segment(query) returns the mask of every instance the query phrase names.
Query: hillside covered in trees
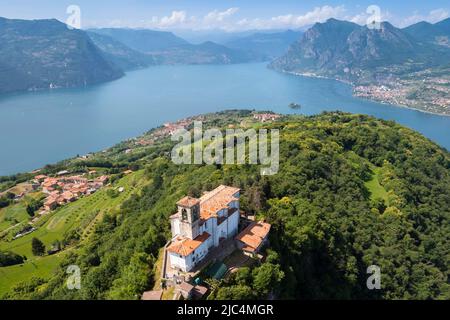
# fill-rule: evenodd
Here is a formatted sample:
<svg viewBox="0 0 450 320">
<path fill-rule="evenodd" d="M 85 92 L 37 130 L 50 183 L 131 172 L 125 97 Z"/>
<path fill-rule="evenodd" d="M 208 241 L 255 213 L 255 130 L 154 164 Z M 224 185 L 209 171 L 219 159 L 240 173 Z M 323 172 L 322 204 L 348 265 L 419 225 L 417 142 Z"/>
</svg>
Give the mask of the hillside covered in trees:
<svg viewBox="0 0 450 320">
<path fill-rule="evenodd" d="M 448 283 L 450 236 L 450 154 L 416 132 L 389 121 L 378 120 L 368 116 L 337 113 L 326 113 L 315 116 L 284 116 L 274 122 L 262 123 L 254 122 L 251 111 L 231 111 L 205 116 L 203 126 L 227 128 L 231 126 L 280 128 L 280 170 L 274 176 L 261 176 L 259 165 L 176 165 L 169 159 L 173 144 L 168 137 L 138 152 L 124 153 L 131 146 L 131 142 L 125 142 L 97 155 L 84 168 L 79 160 L 72 160 L 44 169 L 49 171 L 64 168 L 83 170 L 88 166 L 104 167 L 112 173 L 128 167 L 141 171 L 145 185 L 120 204 L 120 209 L 108 211 L 96 226 L 91 237 L 86 242 L 73 235 L 72 247 L 65 251 L 60 265 L 50 277 L 36 277 L 14 286 L 3 298 L 12 299 L 139 299 L 142 292 L 153 288 L 158 253 L 170 236 L 169 215 L 175 212 L 175 202 L 185 194 L 196 196 L 221 184 L 242 188 L 241 209 L 271 223 L 270 246 L 266 260 L 253 268 L 244 268 L 215 285 L 208 299 L 249 299 L 273 297 L 289 299 L 450 299 L 450 287 Z M 65 285 L 67 265 L 80 265 L 82 277 L 81 290 L 68 290 Z M 372 264 L 381 268 L 381 290 L 367 290 L 367 268 Z"/>
</svg>

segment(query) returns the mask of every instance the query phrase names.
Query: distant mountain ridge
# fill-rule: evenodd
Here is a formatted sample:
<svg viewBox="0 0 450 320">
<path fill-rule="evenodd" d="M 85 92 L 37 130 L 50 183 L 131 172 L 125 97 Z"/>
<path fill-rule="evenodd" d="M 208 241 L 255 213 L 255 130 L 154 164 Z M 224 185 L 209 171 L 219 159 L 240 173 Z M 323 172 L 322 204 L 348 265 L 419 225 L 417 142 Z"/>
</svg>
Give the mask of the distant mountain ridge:
<svg viewBox="0 0 450 320">
<path fill-rule="evenodd" d="M 190 44 L 187 41 L 177 36 L 170 32 L 141 29 L 110 28 L 101 28 L 99 29 L 89 29 L 88 31 L 113 38 L 132 49 L 144 53 L 151 53 L 173 47 Z"/>
<path fill-rule="evenodd" d="M 341 78 L 348 81 L 363 81 L 378 77 L 377 68 L 402 64 L 411 64 L 406 68 L 410 71 L 444 63 L 450 56 L 450 51 L 429 44 L 425 45 L 413 37 L 409 33 L 397 28 L 386 22 L 381 23 L 380 30 L 373 29 L 350 22 L 331 19 L 324 23 L 317 23 L 304 34 L 302 38 L 291 46 L 286 54 L 272 62 L 271 67 L 281 70 L 303 73 L 313 73 L 318 75 Z"/>
<path fill-rule="evenodd" d="M 88 35 L 96 46 L 100 49 L 105 57 L 125 71 L 147 67 L 156 63 L 153 57 L 135 50 L 128 47 L 122 43 L 108 36 L 93 32 L 87 31 Z"/>
<path fill-rule="evenodd" d="M 261 59 L 270 60 L 277 58 L 286 52 L 290 45 L 299 39 L 303 32 L 299 31 L 288 30 L 283 32 L 279 32 L 267 33 L 259 32 L 243 37 L 226 42 L 225 45 L 230 48 L 234 49 L 238 49 L 243 51 L 247 51 L 259 56 Z"/>
<path fill-rule="evenodd" d="M 101 51 L 94 44 L 84 31 L 69 28 L 64 24 L 54 19 L 48 20 L 21 20 L 0 18 L 0 93 L 51 88 L 65 88 L 89 85 L 120 78 L 123 74 L 122 70 L 104 57 Z"/>
<path fill-rule="evenodd" d="M 196 45 L 192 44 L 187 44 L 169 48 L 160 51 L 152 53 L 152 55 L 158 64 L 167 64 L 171 65 L 180 64 L 229 64 L 244 63 L 258 60 L 257 56 L 245 51 L 231 49 L 225 46 L 209 41 Z"/>
<path fill-rule="evenodd" d="M 257 55 L 241 50 L 234 49 L 209 41 L 199 44 L 192 44 L 177 36 L 170 32 L 135 29 L 90 29 L 91 33 L 109 36 L 111 38 L 124 44 L 132 49 L 153 57 L 156 64 L 227 64 L 248 62 L 258 60 Z"/>
<path fill-rule="evenodd" d="M 448 47 L 450 47 L 450 17 L 437 23 L 433 24 L 423 21 L 410 26 L 404 29 L 403 30 L 411 36 L 420 41 L 424 43 L 431 43 Z"/>
<path fill-rule="evenodd" d="M 123 76 L 125 71 L 146 67 L 157 64 L 228 64 L 255 61 L 254 55 L 211 42 L 207 42 L 197 45 L 191 44 L 183 39 L 169 32 L 146 30 L 122 29 L 96 29 L 87 31 L 68 28 L 67 25 L 55 19 L 43 20 L 24 20 L 0 18 L 0 94 L 12 92 L 59 88 L 81 87 L 117 79 Z"/>
</svg>

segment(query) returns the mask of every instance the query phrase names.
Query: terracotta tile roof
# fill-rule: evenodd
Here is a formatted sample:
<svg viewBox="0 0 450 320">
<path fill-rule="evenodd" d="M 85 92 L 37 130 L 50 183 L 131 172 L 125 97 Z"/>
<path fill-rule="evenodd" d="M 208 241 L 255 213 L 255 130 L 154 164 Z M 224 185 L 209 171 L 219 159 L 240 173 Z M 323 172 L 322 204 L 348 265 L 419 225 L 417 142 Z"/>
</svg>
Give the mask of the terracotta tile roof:
<svg viewBox="0 0 450 320">
<path fill-rule="evenodd" d="M 217 216 L 217 212 L 223 209 L 227 209 L 231 201 L 240 200 L 233 196 L 241 189 L 222 185 L 221 185 L 213 190 L 203 195 L 200 199 L 200 215 L 203 220 L 206 220 L 214 216 Z"/>
<path fill-rule="evenodd" d="M 200 235 L 194 239 L 193 240 L 186 237 L 179 237 L 166 249 L 170 252 L 172 252 L 178 254 L 182 256 L 188 256 L 204 242 L 210 237 L 210 233 L 205 232 L 201 235 Z"/>
<path fill-rule="evenodd" d="M 97 178 L 96 179 L 96 180 L 101 181 L 105 181 L 109 179 L 109 177 L 104 175 L 101 176 Z M 84 177 L 83 179 L 85 179 Z"/>
<path fill-rule="evenodd" d="M 184 281 L 179 285 L 179 288 L 183 291 L 187 293 L 190 293 L 194 288 L 194 286 Z"/>
<path fill-rule="evenodd" d="M 188 207 L 191 207 L 199 203 L 200 201 L 199 199 L 187 196 L 177 202 L 177 205 Z"/>
<path fill-rule="evenodd" d="M 193 296 L 198 299 L 201 298 L 207 293 L 208 290 L 209 289 L 203 286 L 198 285 L 194 287 L 193 292 Z"/>
<path fill-rule="evenodd" d="M 48 206 L 46 205 L 51 205 L 55 203 L 56 203 L 56 199 L 54 198 L 47 198 L 47 199 L 44 204 L 44 205 Z"/>
<path fill-rule="evenodd" d="M 45 187 L 49 187 L 52 186 L 57 185 L 58 181 L 58 179 L 54 178 L 46 178 L 43 183 L 44 188 Z"/>
<path fill-rule="evenodd" d="M 161 300 L 163 290 L 157 290 L 155 291 L 150 291 L 144 292 L 141 299 L 144 300 Z"/>
<path fill-rule="evenodd" d="M 73 193 L 69 191 L 64 192 L 62 193 L 62 197 L 66 200 L 71 200 L 75 198 L 73 197 L 75 197 Z"/>
<path fill-rule="evenodd" d="M 267 236 L 270 230 L 271 226 L 270 224 L 263 222 L 253 222 L 243 230 L 236 238 L 238 240 L 245 244 L 243 250 L 253 252 L 257 250 L 260 246 L 263 241 Z"/>
</svg>

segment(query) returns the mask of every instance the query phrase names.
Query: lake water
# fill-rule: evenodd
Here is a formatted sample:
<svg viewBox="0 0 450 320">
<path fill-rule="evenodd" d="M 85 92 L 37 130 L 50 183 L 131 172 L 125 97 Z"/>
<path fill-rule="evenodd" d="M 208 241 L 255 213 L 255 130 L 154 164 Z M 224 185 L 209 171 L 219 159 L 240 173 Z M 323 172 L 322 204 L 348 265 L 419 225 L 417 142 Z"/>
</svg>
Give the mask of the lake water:
<svg viewBox="0 0 450 320">
<path fill-rule="evenodd" d="M 380 118 L 394 120 L 417 131 L 450 150 L 450 117 L 438 116 L 367 101 L 352 96 L 350 86 L 331 80 L 307 78 L 284 74 L 267 69 L 264 63 L 221 66 L 160 66 L 131 72 L 120 80 L 86 88 L 48 91 L 2 96 L 0 100 L 0 175 L 32 170 L 49 163 L 75 156 L 101 150 L 167 122 L 193 115 L 227 109 L 246 109 L 271 110 L 281 113 L 315 114 L 325 110 L 336 110 L 373 115 Z M 298 111 L 291 110 L 287 105 L 292 102 L 300 103 L 303 108 Z"/>
</svg>

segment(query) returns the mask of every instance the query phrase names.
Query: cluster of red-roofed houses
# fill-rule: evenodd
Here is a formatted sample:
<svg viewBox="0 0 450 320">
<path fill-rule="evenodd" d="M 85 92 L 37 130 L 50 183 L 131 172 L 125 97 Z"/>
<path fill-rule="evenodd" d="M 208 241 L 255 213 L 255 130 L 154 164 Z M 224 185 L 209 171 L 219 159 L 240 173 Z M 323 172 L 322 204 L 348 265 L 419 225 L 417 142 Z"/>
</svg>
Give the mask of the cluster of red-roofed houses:
<svg viewBox="0 0 450 320">
<path fill-rule="evenodd" d="M 45 175 L 39 175 L 34 178 L 35 183 L 41 184 L 42 190 L 47 196 L 44 203 L 44 210 L 49 211 L 53 210 L 57 207 L 76 200 L 83 195 L 89 195 L 96 192 L 108 182 L 109 177 L 104 175 L 93 179 L 89 179 L 81 175 L 53 177 L 49 177 Z"/>
<path fill-rule="evenodd" d="M 278 114 L 268 113 L 255 113 L 253 116 L 253 118 L 261 122 L 275 121 L 276 120 L 282 116 Z"/>
</svg>

